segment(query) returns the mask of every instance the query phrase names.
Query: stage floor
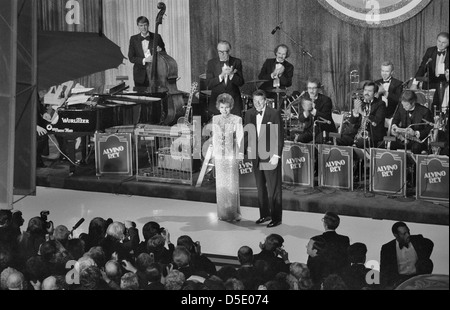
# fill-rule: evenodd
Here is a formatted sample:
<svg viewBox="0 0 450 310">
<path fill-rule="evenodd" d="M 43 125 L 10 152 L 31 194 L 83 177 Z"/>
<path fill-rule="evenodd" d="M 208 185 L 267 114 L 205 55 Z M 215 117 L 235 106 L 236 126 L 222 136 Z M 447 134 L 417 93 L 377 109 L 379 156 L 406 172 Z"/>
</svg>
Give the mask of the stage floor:
<svg viewBox="0 0 450 310">
<path fill-rule="evenodd" d="M 449 225 L 449 203 L 437 203 L 415 200 L 414 196 L 405 199 L 401 196 L 395 197 L 389 197 L 385 195 L 371 193 L 360 188 L 354 191 L 345 191 L 328 188 L 316 188 L 312 190 L 304 187 L 285 185 L 283 189 L 283 210 L 323 214 L 327 211 L 334 211 L 342 215 L 383 220 L 388 220 L 441 225 Z M 69 165 L 67 161 L 60 161 L 50 157 L 45 162 L 48 168 L 37 168 L 37 185 L 43 187 L 75 190 L 89 192 L 97 192 L 130 196 L 137 196 L 174 199 L 184 201 L 211 203 L 216 203 L 215 182 L 211 176 L 206 176 L 201 187 L 195 187 L 199 172 L 195 173 L 193 179 L 193 186 L 187 185 L 162 183 L 138 180 L 134 177 L 97 177 L 95 173 L 95 164 L 92 159 L 87 165 L 77 167 L 74 174 L 69 175 Z M 241 206 L 257 208 L 257 196 L 255 190 L 241 190 Z"/>
</svg>

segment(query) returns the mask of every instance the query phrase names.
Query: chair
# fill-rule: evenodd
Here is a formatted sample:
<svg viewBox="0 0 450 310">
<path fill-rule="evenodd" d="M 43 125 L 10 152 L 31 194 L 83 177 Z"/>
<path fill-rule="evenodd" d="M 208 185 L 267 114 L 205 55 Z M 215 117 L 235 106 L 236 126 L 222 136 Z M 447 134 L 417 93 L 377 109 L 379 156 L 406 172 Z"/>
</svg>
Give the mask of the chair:
<svg viewBox="0 0 450 310">
<path fill-rule="evenodd" d="M 344 116 L 344 114 L 332 113 L 332 118 L 335 124 L 339 134 L 341 134 L 343 125 L 342 127 L 342 125 Z"/>
</svg>

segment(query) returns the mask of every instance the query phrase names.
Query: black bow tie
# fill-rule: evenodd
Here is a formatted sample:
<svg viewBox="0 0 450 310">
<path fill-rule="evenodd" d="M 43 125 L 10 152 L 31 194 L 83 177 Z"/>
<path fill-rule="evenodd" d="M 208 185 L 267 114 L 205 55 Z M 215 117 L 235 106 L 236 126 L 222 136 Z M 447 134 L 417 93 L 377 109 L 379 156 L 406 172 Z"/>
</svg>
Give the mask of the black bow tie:
<svg viewBox="0 0 450 310">
<path fill-rule="evenodd" d="M 446 50 L 442 50 L 444 51 L 438 51 L 437 54 L 439 56 L 444 55 Z"/>
<path fill-rule="evenodd" d="M 228 67 L 228 61 L 220 61 L 220 64 L 223 66 L 225 63 Z"/>
<path fill-rule="evenodd" d="M 391 79 L 387 79 L 389 80 L 385 80 L 384 79 L 383 84 L 388 83 L 390 83 Z"/>
<path fill-rule="evenodd" d="M 258 114 L 262 116 L 264 111 L 257 111 L 257 115 Z"/>
<path fill-rule="evenodd" d="M 400 249 L 404 249 L 402 248 L 405 247 L 408 249 L 409 248 L 409 244 L 399 244 Z"/>
<path fill-rule="evenodd" d="M 276 61 L 276 64 L 283 64 L 285 62 Z"/>
<path fill-rule="evenodd" d="M 148 40 L 146 41 L 150 41 L 150 36 L 142 37 L 141 35 L 141 41 Z"/>
</svg>

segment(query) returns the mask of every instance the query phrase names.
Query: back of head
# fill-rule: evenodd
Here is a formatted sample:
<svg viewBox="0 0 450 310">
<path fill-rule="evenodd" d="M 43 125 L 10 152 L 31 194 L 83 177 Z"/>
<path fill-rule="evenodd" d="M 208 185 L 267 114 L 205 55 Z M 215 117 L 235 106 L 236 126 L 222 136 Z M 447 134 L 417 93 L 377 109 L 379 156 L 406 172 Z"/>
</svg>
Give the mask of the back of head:
<svg viewBox="0 0 450 310">
<path fill-rule="evenodd" d="M 147 281 L 152 282 L 160 282 L 161 280 L 162 271 L 161 266 L 157 263 L 152 263 L 146 268 L 145 273 L 145 274 Z"/>
<path fill-rule="evenodd" d="M 322 284 L 322 290 L 348 290 L 348 288 L 347 286 L 340 276 L 336 274 L 331 274 L 325 278 Z"/>
<path fill-rule="evenodd" d="M 43 260 L 48 262 L 53 260 L 55 258 L 57 251 L 57 246 L 55 241 L 53 240 L 49 240 L 51 241 L 47 241 L 41 244 L 39 251 L 41 256 Z"/>
<path fill-rule="evenodd" d="M 95 239 L 98 238 L 102 238 L 105 236 L 107 227 L 106 224 L 106 220 L 100 217 L 96 217 L 90 221 L 88 232 L 90 237 Z"/>
<path fill-rule="evenodd" d="M 15 269 L 10 267 L 8 267 L 2 271 L 0 275 L 0 286 L 1 290 L 7 290 L 7 281 L 9 276 L 15 272 L 19 272 Z"/>
<path fill-rule="evenodd" d="M 63 225 L 60 225 L 56 227 L 53 234 L 56 240 L 57 240 L 64 243 L 69 239 L 70 233 L 70 232 L 67 227 Z"/>
<path fill-rule="evenodd" d="M 246 289 L 243 282 L 242 281 L 235 278 L 231 278 L 224 282 L 225 291 L 226 290 L 244 290 Z"/>
<path fill-rule="evenodd" d="M 146 272 L 145 271 L 152 263 L 154 263 L 154 259 L 150 254 L 146 253 L 141 253 L 136 259 L 135 266 L 136 264 L 136 269 L 142 272 Z"/>
<path fill-rule="evenodd" d="M 252 264 L 253 262 L 253 251 L 250 247 L 246 246 L 242 246 L 238 251 L 238 259 L 241 264 L 241 265 L 248 264 Z"/>
<path fill-rule="evenodd" d="M 75 269 L 80 273 L 84 269 L 96 265 L 95 261 L 89 256 L 88 255 L 84 255 L 79 259 L 78 260 L 75 265 Z"/>
<path fill-rule="evenodd" d="M 339 226 L 340 222 L 340 218 L 339 217 L 336 213 L 332 212 L 326 212 L 324 217 L 323 220 L 328 229 L 332 230 L 336 230 Z"/>
<path fill-rule="evenodd" d="M 292 262 L 289 267 L 290 269 L 290 273 L 298 279 L 300 279 L 303 277 L 308 277 L 310 276 L 310 272 L 308 266 L 304 263 L 296 262 Z"/>
<path fill-rule="evenodd" d="M 204 281 L 204 286 L 205 284 L 206 289 L 211 290 L 225 290 L 225 288 L 224 281 L 220 278 L 218 276 L 212 275 L 214 276 L 211 276 Z"/>
<path fill-rule="evenodd" d="M 67 246 L 67 250 L 72 256 L 74 260 L 77 260 L 84 255 L 85 251 L 85 242 L 81 239 L 75 238 L 77 239 L 72 239 L 68 240 Z"/>
<path fill-rule="evenodd" d="M 367 248 L 365 244 L 361 243 L 354 243 L 347 248 L 347 252 L 350 263 L 365 263 L 367 251 Z"/>
<path fill-rule="evenodd" d="M 124 224 L 120 222 L 113 222 L 113 223 L 109 225 L 106 231 L 107 236 L 108 236 L 118 241 L 124 240 L 125 236 L 126 229 Z"/>
<path fill-rule="evenodd" d="M 12 214 L 11 210 L 7 210 L 1 209 L 0 212 L 0 228 L 8 226 L 11 222 L 12 218 Z"/>
<path fill-rule="evenodd" d="M 151 221 L 151 222 L 146 223 L 143 227 L 142 231 L 144 239 L 144 240 L 148 240 L 155 235 L 160 233 L 160 225 L 156 222 Z"/>
<path fill-rule="evenodd" d="M 95 247 L 91 247 L 88 252 L 85 253 L 85 256 L 86 255 L 93 259 L 96 265 L 99 266 L 104 266 L 106 261 L 106 255 L 102 247 L 100 246 L 93 246 Z"/>
<path fill-rule="evenodd" d="M 39 217 L 34 217 L 30 219 L 28 224 L 27 231 L 28 232 L 31 234 L 44 234 L 46 233 L 43 220 Z"/>
<path fill-rule="evenodd" d="M 163 249 L 165 244 L 165 238 L 161 235 L 153 235 L 147 242 L 147 248 L 148 252 L 152 252 L 159 251 Z"/>
<path fill-rule="evenodd" d="M 178 270 L 173 270 L 171 271 L 170 271 L 165 279 L 165 289 L 168 290 L 181 290 L 186 280 L 184 274 Z"/>
<path fill-rule="evenodd" d="M 24 275 L 20 272 L 16 270 L 9 275 L 7 279 L 6 284 L 8 290 L 23 290 L 26 288 L 26 284 Z"/>
<path fill-rule="evenodd" d="M 324 237 L 319 235 L 320 236 L 315 236 L 310 239 L 314 241 L 312 248 L 312 249 L 317 250 L 317 255 L 320 255 L 324 253 L 326 249 L 326 241 Z"/>
<path fill-rule="evenodd" d="M 45 279 L 42 283 L 41 290 L 67 290 L 68 288 L 65 277 L 60 275 L 56 276 L 50 276 Z"/>
<path fill-rule="evenodd" d="M 280 235 L 276 234 L 270 234 L 266 239 L 264 245 L 264 249 L 268 251 L 273 251 L 279 247 L 283 246 L 284 240 Z"/>
<path fill-rule="evenodd" d="M 120 286 L 121 290 L 139 290 L 139 284 L 138 277 L 135 273 L 131 272 L 128 272 L 123 275 L 120 282 Z"/>
<path fill-rule="evenodd" d="M 122 269 L 120 265 L 117 261 L 113 260 L 109 260 L 105 265 L 105 271 L 106 275 L 109 279 L 114 281 L 116 280 L 120 280 L 120 279 L 122 276 Z"/>
<path fill-rule="evenodd" d="M 81 289 L 86 290 L 97 290 L 100 288 L 100 284 L 102 280 L 102 276 L 100 270 L 97 266 L 90 266 L 85 268 L 80 271 L 80 281 Z"/>
<path fill-rule="evenodd" d="M 177 246 L 183 246 L 187 249 L 192 252 L 194 247 L 194 242 L 191 237 L 186 235 L 181 235 L 177 240 Z"/>
<path fill-rule="evenodd" d="M 229 265 L 226 265 L 222 267 L 217 271 L 217 276 L 219 276 L 223 281 L 227 281 L 230 278 L 236 278 L 237 276 L 237 272 L 235 268 L 233 266 Z"/>
</svg>

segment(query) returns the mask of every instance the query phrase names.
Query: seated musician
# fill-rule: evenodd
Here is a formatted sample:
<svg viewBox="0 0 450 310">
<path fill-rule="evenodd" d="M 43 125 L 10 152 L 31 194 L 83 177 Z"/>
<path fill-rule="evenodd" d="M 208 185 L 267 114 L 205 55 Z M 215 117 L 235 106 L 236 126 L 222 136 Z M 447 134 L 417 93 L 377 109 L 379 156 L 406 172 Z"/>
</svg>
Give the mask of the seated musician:
<svg viewBox="0 0 450 310">
<path fill-rule="evenodd" d="M 259 88 L 266 91 L 268 98 L 275 99 L 277 98 L 277 94 L 270 92 L 271 89 L 278 88 L 285 89 L 291 86 L 294 72 L 294 66 L 286 60 L 290 56 L 290 52 L 288 46 L 284 44 L 280 44 L 274 49 L 274 53 L 276 58 L 268 58 L 264 63 L 259 74 L 258 78 L 261 80 L 267 80 L 267 82 L 264 82 Z"/>
<path fill-rule="evenodd" d="M 368 82 L 364 85 L 363 98 L 355 98 L 353 103 L 354 105 L 352 113 L 348 121 L 354 126 L 350 126 L 352 130 L 342 133 L 342 137 L 337 140 L 338 145 L 350 146 L 351 137 L 354 133 L 353 145 L 359 148 L 371 148 L 373 147 L 378 148 L 383 144 L 386 133 L 385 123 L 386 111 L 386 104 L 379 98 L 374 97 L 378 92 L 378 85 L 373 82 Z"/>
<path fill-rule="evenodd" d="M 425 140 L 432 130 L 432 126 L 426 123 L 432 123 L 433 121 L 431 110 L 417 103 L 417 96 L 414 91 L 407 90 L 402 93 L 401 102 L 402 105 L 394 116 L 392 123 L 392 135 L 398 138 L 391 145 L 391 149 L 400 149 L 404 148 L 406 143 L 407 149 L 411 150 L 413 154 L 420 154 L 427 149 L 428 145 Z"/>
<path fill-rule="evenodd" d="M 294 142 L 309 143 L 313 141 L 314 116 L 310 113 L 313 109 L 313 104 L 311 100 L 306 98 L 303 98 L 300 100 L 301 108 L 299 112 L 298 121 L 296 125 L 291 130 L 291 136 L 294 137 Z"/>
<path fill-rule="evenodd" d="M 436 112 L 434 121 L 435 125 L 435 129 L 438 130 L 434 139 L 434 142 L 442 142 L 445 144 L 444 148 L 440 150 L 440 155 L 449 155 L 449 144 L 448 123 L 448 119 L 449 113 L 448 109 L 449 101 L 449 69 L 445 70 L 446 82 L 442 84 L 442 88 L 440 92 L 436 91 L 434 97 L 433 102 L 433 106 Z"/>
</svg>

